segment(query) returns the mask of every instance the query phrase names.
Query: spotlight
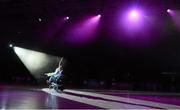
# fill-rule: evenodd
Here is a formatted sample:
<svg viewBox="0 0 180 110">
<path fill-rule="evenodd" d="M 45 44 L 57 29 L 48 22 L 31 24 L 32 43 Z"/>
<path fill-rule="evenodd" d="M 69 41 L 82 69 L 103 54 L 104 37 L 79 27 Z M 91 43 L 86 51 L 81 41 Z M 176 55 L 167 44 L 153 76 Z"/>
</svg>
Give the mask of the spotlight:
<svg viewBox="0 0 180 110">
<path fill-rule="evenodd" d="M 9 44 L 9 47 L 12 48 L 14 46 L 11 44 Z"/>
<path fill-rule="evenodd" d="M 129 21 L 132 22 L 136 23 L 141 21 L 142 17 L 142 15 L 141 11 L 136 9 L 137 10 L 133 9 L 135 10 L 131 10 L 128 15 L 129 16 L 127 16 Z"/>
<path fill-rule="evenodd" d="M 101 16 L 99 13 L 98 15 L 99 19 Z"/>
<path fill-rule="evenodd" d="M 95 35 L 97 31 L 98 26 L 100 19 L 101 15 L 96 15 L 91 17 L 90 17 L 84 20 L 77 23 L 71 27 L 70 31 L 66 33 L 66 36 L 68 37 L 64 38 L 68 41 L 66 42 L 73 43 L 84 44 L 89 42 L 93 40 L 94 38 L 95 40 Z"/>
<path fill-rule="evenodd" d="M 167 12 L 170 13 L 172 11 L 169 9 L 167 9 Z"/>
<path fill-rule="evenodd" d="M 69 17 L 67 15 L 66 20 L 69 20 Z"/>
<path fill-rule="evenodd" d="M 130 14 L 130 15 L 132 18 L 136 18 L 138 16 L 138 12 L 134 10 L 132 10 Z"/>
<path fill-rule="evenodd" d="M 13 48 L 15 53 L 16 53 L 16 54 L 20 59 L 24 65 L 29 71 L 36 79 L 41 80 L 42 78 L 42 74 L 44 74 L 46 72 L 50 71 L 51 66 L 52 67 L 55 67 L 58 63 L 60 58 L 55 56 L 49 55 L 48 54 L 36 51 L 23 48 L 14 46 Z"/>
<path fill-rule="evenodd" d="M 41 22 L 43 20 L 40 18 L 38 18 L 38 21 Z"/>
</svg>

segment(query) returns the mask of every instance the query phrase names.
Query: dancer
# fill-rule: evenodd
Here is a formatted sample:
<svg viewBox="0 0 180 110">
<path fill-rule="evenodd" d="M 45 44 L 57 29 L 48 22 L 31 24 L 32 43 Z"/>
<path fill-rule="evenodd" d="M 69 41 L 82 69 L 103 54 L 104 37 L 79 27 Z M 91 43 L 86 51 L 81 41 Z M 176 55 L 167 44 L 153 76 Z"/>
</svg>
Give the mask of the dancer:
<svg viewBox="0 0 180 110">
<path fill-rule="evenodd" d="M 49 88 L 52 88 L 56 90 L 57 92 L 60 88 L 61 92 L 64 88 L 62 84 L 62 79 L 63 73 L 62 75 L 63 70 L 61 64 L 61 63 L 63 59 L 62 57 L 60 61 L 59 60 L 59 64 L 58 68 L 56 68 L 55 72 L 49 73 L 44 74 L 48 77 L 47 83 L 49 84 Z"/>
</svg>

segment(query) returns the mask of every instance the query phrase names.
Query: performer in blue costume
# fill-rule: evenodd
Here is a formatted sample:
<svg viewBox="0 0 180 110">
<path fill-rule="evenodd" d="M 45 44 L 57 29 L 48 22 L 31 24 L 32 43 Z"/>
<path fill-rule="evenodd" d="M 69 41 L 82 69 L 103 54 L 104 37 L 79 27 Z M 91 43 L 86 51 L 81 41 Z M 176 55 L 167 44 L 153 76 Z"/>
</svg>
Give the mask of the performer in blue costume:
<svg viewBox="0 0 180 110">
<path fill-rule="evenodd" d="M 56 68 L 55 72 L 51 73 L 49 73 L 46 75 L 50 77 L 48 81 L 48 83 L 56 82 L 57 84 L 58 80 L 58 78 L 59 80 L 61 76 L 62 78 L 62 70 L 63 72 L 62 67 L 61 65 L 57 68 Z"/>
<path fill-rule="evenodd" d="M 47 75 L 48 79 L 49 78 L 47 82 L 49 84 L 49 88 L 54 88 L 55 90 L 59 90 L 57 89 L 63 90 L 62 81 L 63 73 L 62 75 L 63 70 L 61 64 L 63 58 L 61 58 L 61 60 L 59 62 L 59 66 L 60 67 L 56 68 L 55 72 L 48 73 L 44 74 Z"/>
</svg>

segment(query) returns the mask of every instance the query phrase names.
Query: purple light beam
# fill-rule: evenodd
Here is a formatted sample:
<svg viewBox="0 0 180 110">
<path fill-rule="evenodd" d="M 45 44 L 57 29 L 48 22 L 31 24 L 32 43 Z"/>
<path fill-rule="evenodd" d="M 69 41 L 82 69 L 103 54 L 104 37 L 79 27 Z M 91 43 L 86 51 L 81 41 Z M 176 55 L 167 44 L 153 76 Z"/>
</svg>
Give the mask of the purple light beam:
<svg viewBox="0 0 180 110">
<path fill-rule="evenodd" d="M 97 15 L 97 16 L 92 17 L 83 21 L 79 22 L 72 26 L 65 36 L 66 36 L 66 41 L 72 44 L 74 43 L 77 44 L 83 44 L 91 41 L 95 39 L 96 29 L 97 31 L 97 26 L 98 26 L 101 15 Z"/>
</svg>

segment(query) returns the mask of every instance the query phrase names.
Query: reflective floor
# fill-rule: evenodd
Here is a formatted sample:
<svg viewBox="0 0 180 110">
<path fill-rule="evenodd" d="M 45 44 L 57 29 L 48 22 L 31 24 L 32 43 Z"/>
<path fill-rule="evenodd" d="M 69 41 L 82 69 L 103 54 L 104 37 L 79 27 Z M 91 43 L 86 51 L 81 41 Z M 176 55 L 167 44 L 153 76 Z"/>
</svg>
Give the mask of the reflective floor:
<svg viewBox="0 0 180 110">
<path fill-rule="evenodd" d="M 180 95 L 178 94 L 158 93 L 136 92 L 111 91 L 103 91 L 99 92 L 94 90 L 88 91 L 90 90 L 77 90 L 67 89 L 62 93 L 58 93 L 54 91 L 47 88 L 42 88 L 38 89 L 33 88 L 13 87 L 4 86 L 0 87 L 0 108 L 3 109 L 64 109 L 73 109 L 71 108 L 80 109 L 129 109 L 133 108 L 134 109 L 180 109 Z"/>
</svg>

